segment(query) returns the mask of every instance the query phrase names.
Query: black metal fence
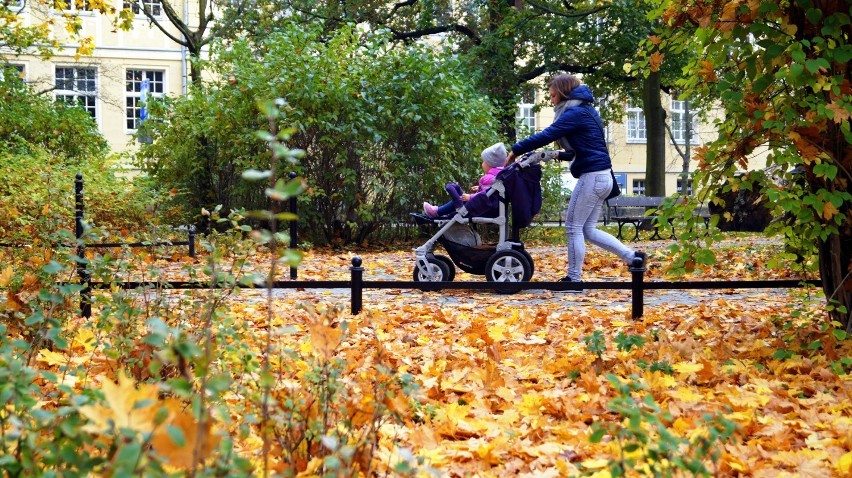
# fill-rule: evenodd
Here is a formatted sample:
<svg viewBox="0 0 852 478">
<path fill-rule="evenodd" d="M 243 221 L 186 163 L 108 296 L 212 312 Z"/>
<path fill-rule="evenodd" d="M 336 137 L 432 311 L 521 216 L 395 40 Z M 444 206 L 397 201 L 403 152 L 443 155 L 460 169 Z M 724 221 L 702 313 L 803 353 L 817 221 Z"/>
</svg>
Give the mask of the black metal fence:
<svg viewBox="0 0 852 478">
<path fill-rule="evenodd" d="M 349 280 L 312 281 L 297 281 L 297 268 L 291 267 L 289 281 L 276 281 L 256 288 L 289 289 L 350 289 L 351 314 L 359 314 L 363 309 L 363 294 L 365 289 L 408 289 L 426 291 L 455 290 L 485 290 L 500 293 L 515 293 L 527 290 L 569 291 L 586 290 L 629 290 L 631 295 L 632 318 L 637 319 L 644 315 L 644 301 L 645 291 L 652 290 L 763 289 L 797 288 L 809 286 L 821 286 L 821 280 L 780 280 L 665 282 L 659 281 L 645 282 L 645 267 L 630 268 L 631 278 L 629 282 L 431 282 L 405 281 L 364 281 L 364 269 L 361 258 L 355 256 L 352 260 Z M 81 315 L 91 317 L 91 291 L 116 287 L 129 290 L 140 288 L 172 289 L 176 290 L 225 288 L 233 285 L 191 281 L 178 281 L 162 282 L 154 281 L 124 282 L 115 284 L 100 282 L 93 282 L 85 260 L 81 260 L 76 268 L 79 282 L 84 285 L 80 298 Z M 86 247 L 108 247 L 177 246 L 188 245 L 190 257 L 195 257 L 195 228 L 189 227 L 189 241 L 179 242 L 145 243 L 103 243 L 87 244 L 83 241 L 84 225 L 83 175 L 77 173 L 75 183 L 75 232 L 77 240 L 77 257 L 85 259 Z M 298 227 L 297 221 L 290 221 L 290 248 L 296 248 Z M 297 214 L 296 197 L 290 199 L 290 213 Z M 296 173 L 290 173 L 290 179 L 296 178 Z"/>
</svg>

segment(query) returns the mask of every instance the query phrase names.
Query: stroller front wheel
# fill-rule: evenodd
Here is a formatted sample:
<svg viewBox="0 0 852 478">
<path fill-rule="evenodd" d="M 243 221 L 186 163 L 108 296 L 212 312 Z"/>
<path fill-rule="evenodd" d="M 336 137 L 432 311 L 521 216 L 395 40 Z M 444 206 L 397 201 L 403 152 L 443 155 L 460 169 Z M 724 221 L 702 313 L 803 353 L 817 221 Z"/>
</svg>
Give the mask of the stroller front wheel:
<svg viewBox="0 0 852 478">
<path fill-rule="evenodd" d="M 525 255 L 515 250 L 506 250 L 495 253 L 491 256 L 486 264 L 485 274 L 488 282 L 524 282 L 529 281 L 533 274 L 532 265 Z"/>
<path fill-rule="evenodd" d="M 439 258 L 434 257 L 427 259 L 427 264 L 428 270 L 422 270 L 419 264 L 415 263 L 413 274 L 413 280 L 416 282 L 427 282 L 448 281 L 452 281 L 450 268 L 446 262 Z"/>
</svg>

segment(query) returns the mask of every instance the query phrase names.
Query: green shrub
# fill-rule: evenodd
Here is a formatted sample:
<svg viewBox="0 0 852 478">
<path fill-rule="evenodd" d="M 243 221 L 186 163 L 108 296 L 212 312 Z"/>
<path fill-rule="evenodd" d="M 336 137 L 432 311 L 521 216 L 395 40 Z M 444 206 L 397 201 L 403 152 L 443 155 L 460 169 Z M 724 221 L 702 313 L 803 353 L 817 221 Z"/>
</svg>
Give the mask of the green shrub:
<svg viewBox="0 0 852 478">
<path fill-rule="evenodd" d="M 493 109 L 487 99 L 474 90 L 472 75 L 452 55 L 421 46 L 391 47 L 384 35 L 360 35 L 356 30 L 342 29 L 327 41 L 320 41 L 322 30 L 318 26 L 283 27 L 256 45 L 240 40 L 219 54 L 217 65 L 220 81 L 183 99 L 152 105 L 152 115 L 161 121 L 150 123 L 154 143 L 143 147 L 139 155 L 141 167 L 164 185 L 177 188 L 189 214 L 220 204 L 226 209 L 263 209 L 268 206 L 262 187 L 242 182 L 239 176 L 244 169 L 267 169 L 270 153 L 253 132 L 266 126 L 266 120 L 260 113 L 254 98 L 281 98 L 282 113 L 276 128 L 294 127 L 288 147 L 304 149 L 304 158 L 290 167 L 305 178 L 307 190 L 300 198 L 300 230 L 314 236 L 305 238 L 316 243 L 364 241 L 378 233 L 393 231 L 392 224 L 408 220 L 407 213 L 418 210 L 422 200 L 445 200 L 444 184 L 451 181 L 472 185 L 479 173 L 479 152 L 497 139 Z"/>
<path fill-rule="evenodd" d="M 135 234 L 145 234 L 150 232 L 150 226 L 156 222 L 154 189 L 141 178 L 133 180 L 118 176 L 119 169 L 114 160 L 101 157 L 83 160 L 71 160 L 35 148 L 31 153 L 16 154 L 0 152 L 0 170 L 4 171 L 0 185 L 0 210 L 5 211 L 0 217 L 0 243 L 32 243 L 34 238 L 41 242 L 47 240 L 58 230 L 74 231 L 75 177 L 78 172 L 84 176 L 84 218 L 87 223 L 100 227 L 109 235 Z"/>
<path fill-rule="evenodd" d="M 7 71 L 0 80 L 0 153 L 21 154 L 36 154 L 41 151 L 46 151 L 71 161 L 104 156 L 108 150 L 108 144 L 99 132 L 97 126 L 91 116 L 84 109 L 56 101 L 50 96 L 40 95 L 29 85 L 20 80 L 13 72 Z"/>
<path fill-rule="evenodd" d="M 154 209 L 154 190 L 143 180 L 132 180 L 119 177 L 120 169 L 115 158 L 107 157 L 108 146 L 91 117 L 86 111 L 39 95 L 12 74 L 6 74 L 0 82 L 0 169 L 3 173 L 0 183 L 0 226 L 0 243 L 29 243 L 48 240 L 58 230 L 74 231 L 74 186 L 76 173 L 84 174 L 85 221 L 114 232 L 129 231 L 146 227 L 152 221 Z"/>
</svg>

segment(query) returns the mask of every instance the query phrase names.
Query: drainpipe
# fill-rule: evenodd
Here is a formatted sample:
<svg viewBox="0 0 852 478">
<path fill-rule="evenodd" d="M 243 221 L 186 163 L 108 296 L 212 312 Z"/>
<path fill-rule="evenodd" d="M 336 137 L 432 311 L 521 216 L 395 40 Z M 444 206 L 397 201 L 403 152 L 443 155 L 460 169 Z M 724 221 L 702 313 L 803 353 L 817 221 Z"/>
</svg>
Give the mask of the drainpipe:
<svg viewBox="0 0 852 478">
<path fill-rule="evenodd" d="M 187 77 L 188 73 L 187 60 L 187 49 L 185 45 L 181 45 L 181 66 L 182 88 L 182 93 L 185 97 L 188 92 L 188 81 Z M 188 0 L 183 1 L 184 24 L 189 26 L 189 17 Z M 184 36 L 185 41 L 188 41 L 188 37 Z"/>
</svg>

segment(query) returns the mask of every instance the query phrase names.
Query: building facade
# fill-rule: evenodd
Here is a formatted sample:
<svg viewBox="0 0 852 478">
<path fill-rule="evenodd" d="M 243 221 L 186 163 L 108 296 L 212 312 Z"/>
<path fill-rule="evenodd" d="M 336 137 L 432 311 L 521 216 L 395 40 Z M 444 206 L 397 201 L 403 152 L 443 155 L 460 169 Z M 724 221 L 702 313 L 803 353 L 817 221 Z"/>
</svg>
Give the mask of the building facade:
<svg viewBox="0 0 852 478">
<path fill-rule="evenodd" d="M 17 69 L 23 79 L 34 86 L 37 91 L 52 95 L 61 100 L 79 103 L 91 114 L 113 151 L 120 152 L 134 149 L 134 134 L 139 123 L 143 96 L 176 96 L 186 92 L 188 69 L 188 58 L 186 50 L 170 39 L 138 11 L 131 29 L 125 31 L 113 25 L 114 17 L 91 10 L 89 0 L 57 0 L 49 5 L 31 1 L 18 0 L 12 9 L 16 8 L 25 25 L 47 24 L 59 46 L 51 58 L 45 59 L 38 56 L 15 56 L 7 52 L 1 52 L 6 63 Z M 78 55 L 79 41 L 73 40 L 66 30 L 66 17 L 76 15 L 80 23 L 82 36 L 89 37 L 94 48 L 91 55 Z M 144 5 L 161 18 L 171 34 L 180 38 L 180 34 L 166 19 L 159 0 L 145 0 Z M 118 0 L 115 9 L 132 8 Z"/>
</svg>

